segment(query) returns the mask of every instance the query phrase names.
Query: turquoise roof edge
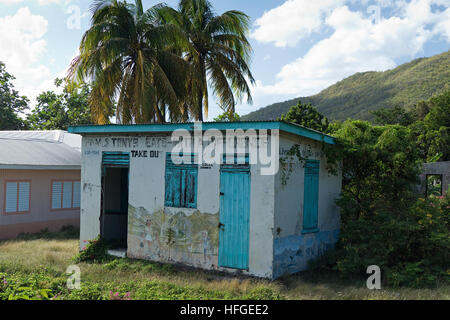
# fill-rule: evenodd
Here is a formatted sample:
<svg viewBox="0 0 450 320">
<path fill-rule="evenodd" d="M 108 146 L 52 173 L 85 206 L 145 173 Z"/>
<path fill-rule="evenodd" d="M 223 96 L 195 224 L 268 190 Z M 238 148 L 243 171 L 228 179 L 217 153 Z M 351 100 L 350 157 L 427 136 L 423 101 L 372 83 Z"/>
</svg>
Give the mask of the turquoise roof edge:
<svg viewBox="0 0 450 320">
<path fill-rule="evenodd" d="M 202 122 L 202 130 L 211 130 L 209 129 L 225 130 L 229 129 L 232 130 L 241 129 L 246 130 L 251 129 L 262 130 L 260 129 L 274 130 L 278 129 L 285 132 L 304 137 L 317 141 L 324 142 L 330 144 L 335 144 L 335 140 L 333 137 L 318 131 L 294 124 L 281 121 L 257 121 L 253 122 Z M 194 123 L 170 123 L 166 124 L 147 124 L 125 125 L 98 125 L 70 126 L 67 131 L 71 133 L 84 135 L 88 134 L 115 133 L 146 133 L 169 132 L 179 129 L 184 129 L 190 131 L 194 130 Z"/>
</svg>

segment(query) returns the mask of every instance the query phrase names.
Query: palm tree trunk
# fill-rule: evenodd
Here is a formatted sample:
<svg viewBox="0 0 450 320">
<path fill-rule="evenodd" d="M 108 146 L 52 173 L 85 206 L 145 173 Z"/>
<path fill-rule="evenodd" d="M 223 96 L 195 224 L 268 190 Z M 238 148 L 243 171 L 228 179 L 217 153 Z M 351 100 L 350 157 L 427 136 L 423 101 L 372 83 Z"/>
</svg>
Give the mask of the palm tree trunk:
<svg viewBox="0 0 450 320">
<path fill-rule="evenodd" d="M 198 121 L 203 121 L 203 104 L 204 90 L 203 86 L 206 85 L 203 81 L 206 77 L 205 58 L 202 54 L 200 54 L 199 59 L 199 68 L 200 74 L 199 74 L 202 80 L 201 86 L 202 84 L 202 86 L 198 91 L 197 93 L 198 113 Z"/>
</svg>

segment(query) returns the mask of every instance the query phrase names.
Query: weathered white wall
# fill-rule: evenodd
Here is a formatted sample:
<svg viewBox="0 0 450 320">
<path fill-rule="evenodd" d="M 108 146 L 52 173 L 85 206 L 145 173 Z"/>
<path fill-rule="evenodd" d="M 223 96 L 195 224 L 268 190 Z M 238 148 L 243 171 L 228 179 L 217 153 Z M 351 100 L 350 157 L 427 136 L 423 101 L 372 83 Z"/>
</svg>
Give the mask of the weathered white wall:
<svg viewBox="0 0 450 320">
<path fill-rule="evenodd" d="M 111 151 L 130 152 L 134 150 L 160 151 L 159 158 L 130 158 L 128 257 L 171 262 L 179 262 L 207 269 L 218 269 L 217 244 L 220 203 L 220 165 L 214 165 L 206 169 L 199 165 L 198 176 L 197 209 L 164 208 L 166 152 L 172 152 L 173 145 L 170 141 L 170 136 L 145 134 L 147 135 L 117 136 L 83 136 L 81 224 L 81 248 L 83 248 L 88 240 L 95 238 L 100 232 L 100 200 L 102 151 Z M 275 196 L 274 186 L 275 176 L 262 176 L 260 165 L 251 165 L 251 201 L 250 206 L 249 269 L 246 273 L 267 278 L 272 276 L 273 256 L 273 240 Z M 192 233 L 184 246 L 180 245 L 168 250 L 164 244 L 166 239 L 163 229 L 169 226 L 174 229 L 181 228 L 187 224 Z M 151 241 L 145 240 L 147 233 L 145 225 L 149 219 L 152 224 L 151 228 L 161 229 L 161 232 L 152 232 Z M 206 232 L 208 238 L 206 251 L 199 247 L 204 244 L 203 238 Z M 129 143 L 117 143 L 117 138 L 129 138 Z"/>
<path fill-rule="evenodd" d="M 81 198 L 80 221 L 80 249 L 83 249 L 86 245 L 88 240 L 91 240 L 97 237 L 100 233 L 101 192 L 101 168 L 102 156 L 99 148 L 87 148 L 84 137 L 82 143 L 82 154 L 81 177 Z"/>
<path fill-rule="evenodd" d="M 326 167 L 326 158 L 323 154 L 321 143 L 306 138 L 302 138 L 288 134 L 282 134 L 280 138 L 280 158 L 286 161 L 286 173 L 284 177 L 281 168 L 275 179 L 275 223 L 274 234 L 275 238 L 274 245 L 274 278 L 286 273 L 292 273 L 306 269 L 308 261 L 315 258 L 333 246 L 337 240 L 339 232 L 339 209 L 335 202 L 341 191 L 341 174 L 336 176 L 329 173 Z M 302 156 L 311 160 L 320 160 L 318 214 L 318 233 L 302 234 L 303 228 L 304 182 L 304 165 L 295 156 L 291 160 L 286 153 L 297 143 L 300 147 Z"/>
</svg>

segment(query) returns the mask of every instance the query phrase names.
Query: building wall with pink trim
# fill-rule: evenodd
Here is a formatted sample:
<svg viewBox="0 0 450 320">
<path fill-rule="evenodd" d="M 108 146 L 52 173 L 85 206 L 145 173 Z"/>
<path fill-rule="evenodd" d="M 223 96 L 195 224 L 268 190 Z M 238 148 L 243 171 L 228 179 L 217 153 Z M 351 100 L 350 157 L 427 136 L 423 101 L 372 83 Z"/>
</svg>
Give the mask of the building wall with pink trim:
<svg viewBox="0 0 450 320">
<path fill-rule="evenodd" d="M 0 239 L 11 239 L 16 237 L 21 233 L 35 233 L 47 228 L 50 231 L 57 231 L 63 226 L 79 226 L 80 216 L 80 209 L 73 206 L 77 206 L 72 200 L 72 208 L 64 209 L 52 209 L 52 183 L 55 181 L 80 181 L 80 170 L 20 170 L 0 169 Z M 6 211 L 6 186 L 8 182 L 16 182 L 24 181 L 30 182 L 29 203 L 29 210 L 25 212 L 11 213 Z"/>
</svg>

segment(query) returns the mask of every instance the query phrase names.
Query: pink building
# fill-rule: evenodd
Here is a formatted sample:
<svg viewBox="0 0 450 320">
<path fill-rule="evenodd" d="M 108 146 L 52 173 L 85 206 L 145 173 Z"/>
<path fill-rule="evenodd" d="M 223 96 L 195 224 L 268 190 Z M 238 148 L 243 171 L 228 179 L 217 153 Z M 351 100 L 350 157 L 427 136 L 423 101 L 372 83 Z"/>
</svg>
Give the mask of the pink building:
<svg viewBox="0 0 450 320">
<path fill-rule="evenodd" d="M 71 225 L 79 226 L 80 214 L 80 200 L 81 136 L 61 131 L 1 131 L 0 136 L 0 239 L 11 239 L 22 233 L 35 233 L 47 228 L 51 231 L 59 230 L 63 226 Z"/>
</svg>

